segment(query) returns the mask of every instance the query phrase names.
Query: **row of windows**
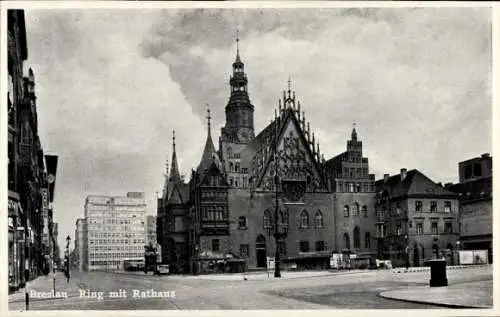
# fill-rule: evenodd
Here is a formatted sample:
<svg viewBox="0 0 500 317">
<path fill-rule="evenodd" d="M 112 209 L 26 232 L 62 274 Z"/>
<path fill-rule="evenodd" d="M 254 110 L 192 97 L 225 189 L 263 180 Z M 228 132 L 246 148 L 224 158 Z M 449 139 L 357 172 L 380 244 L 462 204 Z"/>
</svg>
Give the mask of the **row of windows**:
<svg viewBox="0 0 500 317">
<path fill-rule="evenodd" d="M 206 220 L 216 221 L 219 220 L 226 220 L 228 216 L 227 209 L 226 207 L 220 206 L 208 206 L 203 209 L 203 219 Z"/>
<path fill-rule="evenodd" d="M 360 178 L 367 177 L 368 175 L 368 169 L 367 167 L 359 168 L 352 168 L 344 167 L 343 169 L 344 177 L 355 178 Z"/>
<path fill-rule="evenodd" d="M 299 251 L 302 252 L 311 252 L 310 248 L 309 241 L 301 240 L 303 241 L 299 241 Z M 245 258 L 249 257 L 249 249 L 250 249 L 248 244 L 241 244 L 240 247 L 240 257 Z M 326 251 L 326 245 L 325 241 L 316 241 L 315 244 L 315 251 Z M 281 255 L 286 256 L 287 254 L 287 247 L 285 242 L 281 242 L 278 244 L 278 248 Z"/>
<path fill-rule="evenodd" d="M 121 237 L 128 238 L 135 238 L 144 237 L 144 233 L 134 233 L 114 232 L 105 232 L 93 231 L 89 231 L 87 235 L 91 238 L 123 238 Z"/>
<path fill-rule="evenodd" d="M 432 234 L 437 235 L 441 233 L 446 234 L 454 234 L 453 226 L 453 222 L 445 222 L 444 227 L 442 232 L 440 232 L 438 222 L 436 221 L 431 222 L 430 232 L 424 231 L 424 225 L 423 221 L 419 221 L 415 223 L 415 231 L 417 235 Z M 407 234 L 405 227 L 398 223 L 394 225 L 389 224 L 387 229 L 387 225 L 377 225 L 377 233 L 379 237 L 383 237 L 387 234 L 392 235 L 400 235 Z M 413 224 L 410 220 L 408 224 L 409 229 L 413 229 Z"/>
<path fill-rule="evenodd" d="M 353 193 L 360 192 L 374 192 L 375 190 L 375 186 L 373 181 L 365 182 L 349 182 L 337 181 L 337 192 L 349 192 Z"/>
<path fill-rule="evenodd" d="M 353 231 L 353 246 L 356 250 L 357 249 L 361 248 L 360 237 L 360 231 L 359 227 L 356 226 Z M 371 236 L 370 232 L 365 232 L 365 248 L 371 248 Z M 349 233 L 346 232 L 344 235 L 344 248 L 346 249 L 350 249 L 350 238 Z"/>
<path fill-rule="evenodd" d="M 229 182 L 230 186 L 234 187 L 238 187 L 247 188 L 249 184 L 246 176 L 243 176 L 242 179 L 237 178 L 229 177 Z"/>
<path fill-rule="evenodd" d="M 144 256 L 144 253 L 134 252 L 121 252 L 119 253 L 91 253 L 90 256 L 91 259 L 102 258 L 121 258 L 136 257 L 140 257 Z"/>
<path fill-rule="evenodd" d="M 120 265 L 121 263 L 121 261 L 90 261 L 90 265 L 94 266 L 105 265 Z"/>
<path fill-rule="evenodd" d="M 201 198 L 204 199 L 212 199 L 223 200 L 227 199 L 227 192 L 209 191 L 202 191 L 201 194 Z"/>
<path fill-rule="evenodd" d="M 353 207 L 352 214 L 354 216 L 359 216 L 360 214 L 360 205 L 357 203 L 355 203 Z M 348 205 L 344 205 L 343 211 L 344 213 L 344 217 L 350 217 L 350 208 Z M 368 209 L 366 205 L 363 205 L 361 209 L 362 209 L 363 218 L 364 217 L 368 217 Z"/>
<path fill-rule="evenodd" d="M 144 239 L 136 239 L 132 240 L 120 239 L 103 240 L 101 239 L 97 240 L 90 240 L 90 244 L 106 244 L 104 245 L 113 244 L 144 244 Z"/>
<path fill-rule="evenodd" d="M 89 252 L 102 251 L 125 251 L 130 250 L 134 251 L 137 250 L 141 250 L 145 247 L 142 245 L 140 246 L 95 246 L 89 247 Z"/>
<path fill-rule="evenodd" d="M 310 227 L 310 220 L 308 212 L 305 210 L 303 210 L 300 215 L 299 228 L 302 229 L 306 229 Z M 266 209 L 263 216 L 263 225 L 264 229 L 271 229 L 274 225 L 272 222 L 273 217 L 270 211 Z M 289 226 L 289 214 L 287 210 L 285 211 L 279 211 L 278 217 L 278 223 L 283 226 Z M 323 228 L 324 224 L 323 216 L 320 210 L 315 213 L 313 226 L 318 229 Z"/>
</svg>

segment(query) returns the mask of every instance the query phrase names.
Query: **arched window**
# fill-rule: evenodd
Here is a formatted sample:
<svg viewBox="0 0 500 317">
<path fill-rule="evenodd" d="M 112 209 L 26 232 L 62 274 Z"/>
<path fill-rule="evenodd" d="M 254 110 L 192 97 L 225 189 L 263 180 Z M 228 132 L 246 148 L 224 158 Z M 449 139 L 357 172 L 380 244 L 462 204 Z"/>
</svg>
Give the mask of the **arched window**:
<svg viewBox="0 0 500 317">
<path fill-rule="evenodd" d="M 320 210 L 319 209 L 316 213 L 315 218 L 315 227 L 318 228 L 323 228 L 323 218 L 322 214 Z"/>
<path fill-rule="evenodd" d="M 304 210 L 301 212 L 300 219 L 300 228 L 308 228 L 309 226 L 309 218 L 308 214 L 306 210 Z"/>
<path fill-rule="evenodd" d="M 264 229 L 272 228 L 271 227 L 271 216 L 269 210 L 266 209 L 264 212 L 263 219 L 263 225 Z"/>
<path fill-rule="evenodd" d="M 366 205 L 363 205 L 362 209 L 363 215 L 364 217 L 368 217 L 368 210 Z"/>
<path fill-rule="evenodd" d="M 371 248 L 371 236 L 370 232 L 366 232 L 365 235 L 365 248 Z"/>
<path fill-rule="evenodd" d="M 354 246 L 355 249 L 360 248 L 360 231 L 359 227 L 356 226 L 353 232 Z"/>
<path fill-rule="evenodd" d="M 230 172 L 233 172 L 233 164 L 231 161 L 229 164 L 229 168 Z"/>
<path fill-rule="evenodd" d="M 238 219 L 238 227 L 241 228 L 247 228 L 247 218 L 244 216 L 240 216 Z"/>
<path fill-rule="evenodd" d="M 349 250 L 350 248 L 350 240 L 349 235 L 350 234 L 346 233 L 344 235 L 344 245 L 345 249 Z"/>
<path fill-rule="evenodd" d="M 228 158 L 232 158 L 232 149 L 233 148 L 229 147 L 228 146 L 227 151 Z"/>
<path fill-rule="evenodd" d="M 359 203 L 355 203 L 354 206 L 354 213 L 353 211 L 354 216 L 359 216 L 360 214 L 360 207 Z"/>
<path fill-rule="evenodd" d="M 344 207 L 344 217 L 349 217 L 349 207 L 350 206 L 346 205 Z"/>
</svg>

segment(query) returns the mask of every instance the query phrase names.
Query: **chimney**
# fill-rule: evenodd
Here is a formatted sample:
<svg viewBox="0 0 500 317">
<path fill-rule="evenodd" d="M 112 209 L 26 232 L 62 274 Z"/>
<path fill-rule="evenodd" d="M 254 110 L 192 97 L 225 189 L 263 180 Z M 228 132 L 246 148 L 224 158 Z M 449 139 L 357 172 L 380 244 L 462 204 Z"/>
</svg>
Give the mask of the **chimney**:
<svg viewBox="0 0 500 317">
<path fill-rule="evenodd" d="M 389 174 L 384 174 L 384 183 L 386 183 L 387 182 L 389 178 Z"/>
<path fill-rule="evenodd" d="M 407 174 L 407 169 L 405 168 L 403 168 L 400 170 L 401 180 L 402 181 L 406 178 Z"/>
</svg>

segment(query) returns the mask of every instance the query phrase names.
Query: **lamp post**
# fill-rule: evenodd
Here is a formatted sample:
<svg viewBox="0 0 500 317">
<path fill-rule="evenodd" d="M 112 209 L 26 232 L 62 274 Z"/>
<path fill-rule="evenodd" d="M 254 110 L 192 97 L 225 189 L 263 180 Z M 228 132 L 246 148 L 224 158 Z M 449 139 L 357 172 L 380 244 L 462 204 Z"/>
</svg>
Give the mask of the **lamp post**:
<svg viewBox="0 0 500 317">
<path fill-rule="evenodd" d="M 457 247 L 456 246 L 457 262 L 459 266 L 460 264 L 460 255 L 459 250 L 460 252 L 460 246 L 461 242 L 458 240 L 456 241 Z"/>
</svg>

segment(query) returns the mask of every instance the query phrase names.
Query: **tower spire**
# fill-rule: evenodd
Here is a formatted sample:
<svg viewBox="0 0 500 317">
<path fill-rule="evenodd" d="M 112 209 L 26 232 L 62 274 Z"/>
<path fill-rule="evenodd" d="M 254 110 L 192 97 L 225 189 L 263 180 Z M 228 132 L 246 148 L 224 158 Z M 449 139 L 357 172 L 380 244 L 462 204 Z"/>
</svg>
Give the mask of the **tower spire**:
<svg viewBox="0 0 500 317">
<path fill-rule="evenodd" d="M 353 120 L 353 127 L 351 135 L 351 139 L 353 140 L 357 140 L 356 124 L 355 120 L 354 122 Z"/>
<path fill-rule="evenodd" d="M 175 138 L 176 140 L 175 134 L 175 130 L 173 130 L 172 135 L 172 147 L 173 145 L 172 160 L 171 164 L 169 182 L 174 182 L 179 181 L 181 180 L 180 175 L 177 159 L 176 152 L 176 147 Z"/>
<path fill-rule="evenodd" d="M 207 108 L 207 115 L 206 120 L 207 118 L 208 133 L 210 136 L 211 132 L 211 117 L 210 110 L 210 106 L 207 102 L 206 106 Z"/>
</svg>

